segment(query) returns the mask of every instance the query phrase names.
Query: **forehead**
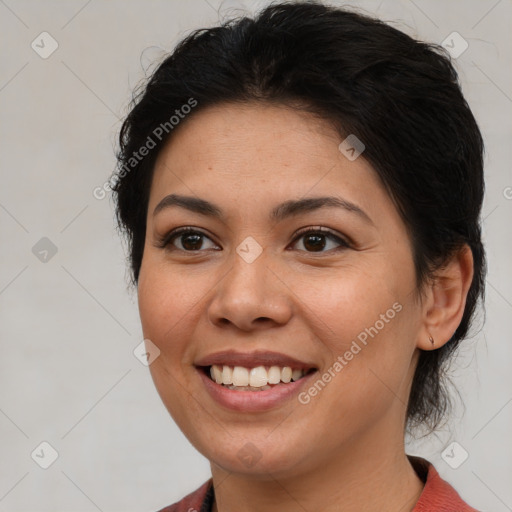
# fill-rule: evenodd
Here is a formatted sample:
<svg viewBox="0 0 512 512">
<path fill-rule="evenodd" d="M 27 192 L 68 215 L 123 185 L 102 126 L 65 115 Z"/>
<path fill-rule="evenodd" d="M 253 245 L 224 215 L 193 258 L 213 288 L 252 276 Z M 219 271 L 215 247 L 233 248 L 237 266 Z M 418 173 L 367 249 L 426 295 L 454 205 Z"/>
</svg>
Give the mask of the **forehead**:
<svg viewBox="0 0 512 512">
<path fill-rule="evenodd" d="M 238 208 L 255 208 L 292 197 L 297 198 L 309 195 L 339 195 L 369 209 L 390 201 L 376 173 L 362 156 L 351 162 L 338 148 L 342 139 L 330 124 L 306 112 L 275 105 L 256 103 L 252 104 L 223 104 L 197 111 L 179 127 L 162 149 L 156 161 L 150 196 L 149 212 L 166 194 L 179 193 L 203 197 L 236 203 Z"/>
<path fill-rule="evenodd" d="M 338 147 L 339 137 L 327 123 L 305 112 L 275 105 L 257 103 L 239 104 L 229 103 L 206 108 L 201 111 L 196 112 L 179 127 L 161 152 L 157 165 L 170 154 L 179 160 L 175 163 L 200 162 L 222 163 L 225 170 L 229 170 L 237 164 L 244 164 L 243 168 L 236 168 L 237 172 L 255 169 L 259 164 L 259 172 L 265 172 L 272 169 L 271 162 L 265 161 L 271 156 L 275 159 L 273 168 L 274 172 L 305 158 L 316 167 L 322 167 L 321 161 L 332 159 L 333 154 L 337 156 L 337 152 L 325 152 L 327 146 Z"/>
</svg>

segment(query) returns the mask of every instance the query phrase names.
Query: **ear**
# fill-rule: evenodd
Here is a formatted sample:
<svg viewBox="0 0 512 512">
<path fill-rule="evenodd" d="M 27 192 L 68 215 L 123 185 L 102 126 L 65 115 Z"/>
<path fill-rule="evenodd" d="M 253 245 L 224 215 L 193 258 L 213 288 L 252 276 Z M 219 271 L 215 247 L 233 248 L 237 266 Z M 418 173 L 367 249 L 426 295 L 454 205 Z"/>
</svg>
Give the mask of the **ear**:
<svg viewBox="0 0 512 512">
<path fill-rule="evenodd" d="M 460 324 L 464 311 L 468 292 L 471 285 L 474 272 L 472 251 L 466 243 L 462 248 L 455 253 L 449 262 L 435 272 L 433 280 L 429 283 L 424 291 L 422 318 L 422 326 L 417 344 L 418 348 L 424 350 L 434 350 L 442 346 L 449 341 Z"/>
</svg>

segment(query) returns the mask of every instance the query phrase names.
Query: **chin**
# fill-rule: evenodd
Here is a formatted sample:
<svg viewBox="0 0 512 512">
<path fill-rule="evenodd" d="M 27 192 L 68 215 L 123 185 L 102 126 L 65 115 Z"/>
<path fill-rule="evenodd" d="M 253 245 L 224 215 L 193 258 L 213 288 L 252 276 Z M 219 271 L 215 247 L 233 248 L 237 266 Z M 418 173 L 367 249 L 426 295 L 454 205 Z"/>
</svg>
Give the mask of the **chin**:
<svg viewBox="0 0 512 512">
<path fill-rule="evenodd" d="M 250 476 L 260 480 L 271 480 L 278 475 L 290 475 L 300 471 L 301 465 L 311 459 L 303 443 L 296 444 L 290 439 L 288 443 L 278 439 L 271 439 L 267 430 L 258 435 L 253 432 L 244 435 L 239 433 L 231 435 L 227 432 L 219 433 L 219 436 L 203 436 L 199 434 L 200 440 L 195 435 L 188 438 L 198 451 L 208 459 L 212 465 L 217 466 L 225 471 Z M 305 471 L 308 464 L 304 464 Z"/>
</svg>

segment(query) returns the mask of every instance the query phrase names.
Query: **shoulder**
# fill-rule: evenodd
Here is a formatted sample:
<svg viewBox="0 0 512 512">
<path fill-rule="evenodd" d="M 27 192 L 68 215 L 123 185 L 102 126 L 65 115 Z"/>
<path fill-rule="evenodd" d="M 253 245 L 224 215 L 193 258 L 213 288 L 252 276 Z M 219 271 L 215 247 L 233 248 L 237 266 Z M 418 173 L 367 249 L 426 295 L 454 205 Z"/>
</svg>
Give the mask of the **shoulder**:
<svg viewBox="0 0 512 512">
<path fill-rule="evenodd" d="M 431 463 L 421 457 L 408 456 L 409 460 L 420 477 L 423 475 L 425 479 L 425 485 L 421 495 L 412 512 L 479 512 L 467 504 L 449 483 L 442 479 L 437 471 Z"/>
<path fill-rule="evenodd" d="M 197 489 L 183 498 L 183 499 L 158 511 L 159 512 L 203 512 L 202 509 L 208 493 L 212 484 L 212 480 L 210 479 Z M 210 512 L 208 510 L 204 512 Z"/>
</svg>

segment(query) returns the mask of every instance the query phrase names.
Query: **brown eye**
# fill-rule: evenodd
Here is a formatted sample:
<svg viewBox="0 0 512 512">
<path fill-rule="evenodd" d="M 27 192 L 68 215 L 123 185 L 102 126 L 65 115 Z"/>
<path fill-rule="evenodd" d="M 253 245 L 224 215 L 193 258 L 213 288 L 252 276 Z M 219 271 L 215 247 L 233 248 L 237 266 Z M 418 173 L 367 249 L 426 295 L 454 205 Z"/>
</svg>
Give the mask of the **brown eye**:
<svg viewBox="0 0 512 512">
<path fill-rule="evenodd" d="M 199 250 L 203 244 L 202 235 L 200 234 L 187 233 L 182 235 L 178 238 L 181 242 L 182 247 L 186 250 Z"/>
<path fill-rule="evenodd" d="M 176 249 L 188 252 L 199 251 L 204 248 L 205 240 L 209 240 L 215 248 L 217 246 L 205 234 L 197 230 L 190 228 L 182 228 L 172 232 L 163 239 L 160 245 L 160 247 L 169 249 L 170 250 Z M 213 247 L 205 247 L 208 249 Z"/>
<path fill-rule="evenodd" d="M 296 237 L 294 242 L 301 240 L 304 248 L 299 250 L 304 250 L 307 252 L 327 252 L 331 250 L 336 250 L 348 248 L 349 244 L 344 240 L 330 231 L 322 228 L 315 229 L 311 229 L 302 232 Z M 334 247 L 327 247 L 327 251 L 323 251 L 329 244 L 329 242 L 334 243 Z"/>
</svg>

